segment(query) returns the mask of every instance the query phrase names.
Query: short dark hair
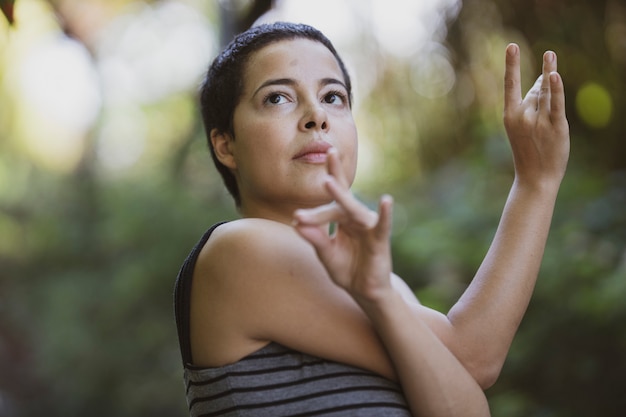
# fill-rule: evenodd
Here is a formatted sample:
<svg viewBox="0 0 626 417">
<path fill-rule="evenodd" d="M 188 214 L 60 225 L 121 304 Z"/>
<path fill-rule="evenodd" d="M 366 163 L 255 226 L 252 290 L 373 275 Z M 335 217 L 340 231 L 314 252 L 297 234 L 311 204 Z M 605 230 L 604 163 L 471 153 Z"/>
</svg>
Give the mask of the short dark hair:
<svg viewBox="0 0 626 417">
<path fill-rule="evenodd" d="M 266 46 L 279 41 L 303 38 L 319 42 L 326 46 L 335 57 L 343 75 L 349 98 L 351 101 L 351 83 L 349 75 L 343 62 L 329 39 L 318 30 L 308 25 L 283 22 L 278 22 L 255 26 L 236 36 L 214 60 L 210 66 L 200 89 L 200 108 L 209 147 L 213 161 L 224 182 L 225 186 L 234 199 L 238 208 L 241 203 L 239 190 L 234 175 L 217 158 L 211 142 L 211 131 L 216 128 L 218 132 L 230 134 L 234 139 L 233 115 L 242 93 L 245 67 L 251 55 Z"/>
</svg>

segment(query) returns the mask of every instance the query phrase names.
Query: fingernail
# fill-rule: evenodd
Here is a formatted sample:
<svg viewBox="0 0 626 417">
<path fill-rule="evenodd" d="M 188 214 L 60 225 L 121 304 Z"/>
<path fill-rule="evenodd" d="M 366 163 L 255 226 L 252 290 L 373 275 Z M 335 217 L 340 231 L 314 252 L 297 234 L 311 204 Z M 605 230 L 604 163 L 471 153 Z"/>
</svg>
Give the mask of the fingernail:
<svg viewBox="0 0 626 417">
<path fill-rule="evenodd" d="M 556 72 L 552 72 L 551 74 L 550 72 L 550 81 L 553 83 L 557 83 L 558 81 L 558 74 Z"/>
<path fill-rule="evenodd" d="M 550 51 L 549 50 L 546 54 L 546 58 L 547 62 L 553 62 L 555 57 L 555 56 L 554 52 Z"/>
<path fill-rule="evenodd" d="M 508 54 L 512 57 L 516 55 L 517 54 L 517 50 L 518 48 L 516 44 L 509 44 L 509 46 L 507 49 Z"/>
</svg>

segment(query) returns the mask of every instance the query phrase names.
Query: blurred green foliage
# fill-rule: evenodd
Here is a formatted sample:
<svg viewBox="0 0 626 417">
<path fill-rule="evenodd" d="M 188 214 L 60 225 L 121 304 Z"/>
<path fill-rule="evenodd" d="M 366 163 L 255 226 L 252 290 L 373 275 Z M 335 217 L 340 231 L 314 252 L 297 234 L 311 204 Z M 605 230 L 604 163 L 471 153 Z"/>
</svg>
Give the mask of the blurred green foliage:
<svg viewBox="0 0 626 417">
<path fill-rule="evenodd" d="M 373 85 L 359 100 L 356 114 L 364 144 L 379 156 L 369 162 L 356 189 L 366 201 L 388 191 L 396 198 L 393 246 L 395 270 L 410 283 L 424 303 L 445 311 L 461 293 L 481 261 L 493 235 L 512 177 L 510 155 L 501 121 L 503 50 L 513 40 L 522 46 L 524 85 L 534 82 L 543 50 L 552 49 L 559 54 L 559 68 L 565 81 L 572 142 L 571 163 L 561 191 L 537 289 L 498 383 L 488 393 L 494 416 L 621 416 L 626 400 L 622 381 L 626 366 L 626 122 L 626 6 L 618 0 L 535 1 L 469 0 L 448 23 L 443 52 L 454 71 L 454 84 L 449 91 L 420 88 L 425 71 L 416 58 L 391 56 L 380 48 L 372 50 L 366 31 L 356 47 L 379 64 Z M 112 120 L 106 102 L 95 124 L 80 138 L 84 146 L 78 161 L 48 166 L 26 143 L 28 134 L 20 125 L 24 106 L 16 92 L 14 60 L 20 38 L 7 26 L 0 35 L 0 416 L 72 415 L 109 416 L 183 416 L 186 412 L 181 368 L 172 309 L 172 286 L 180 264 L 201 233 L 213 222 L 237 216 L 210 161 L 196 109 L 193 88 L 161 97 L 134 110 L 146 120 L 146 151 L 129 169 L 107 170 L 98 158 L 98 140 Z M 95 63 L 101 58 L 87 28 L 69 25 L 78 2 L 50 2 L 49 8 L 35 8 L 35 0 L 16 1 L 16 25 L 28 26 L 20 20 L 20 6 L 46 16 L 44 27 L 58 25 L 86 45 Z M 106 16 L 120 15 L 134 1 L 90 2 Z M 211 31 L 218 32 L 220 19 L 214 7 L 190 2 L 206 19 Z M 122 149 L 132 151 L 129 141 Z M 54 23 L 59 15 L 67 20 Z"/>
</svg>

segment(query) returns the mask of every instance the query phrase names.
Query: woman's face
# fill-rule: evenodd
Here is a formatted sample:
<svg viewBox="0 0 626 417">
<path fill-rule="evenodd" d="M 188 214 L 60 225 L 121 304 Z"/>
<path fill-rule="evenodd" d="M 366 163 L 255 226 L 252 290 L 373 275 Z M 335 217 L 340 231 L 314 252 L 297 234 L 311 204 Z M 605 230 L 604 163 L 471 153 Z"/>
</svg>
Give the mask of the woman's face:
<svg viewBox="0 0 626 417">
<path fill-rule="evenodd" d="M 233 171 L 237 179 L 242 201 L 241 209 L 244 215 L 262 215 L 260 210 L 292 209 L 296 207 L 313 206 L 329 202 L 330 198 L 323 185 L 326 174 L 326 150 L 332 146 L 337 149 L 347 179 L 352 183 L 355 174 L 357 154 L 357 135 L 342 72 L 333 54 L 321 43 L 306 39 L 295 39 L 273 43 L 252 54 L 244 72 L 243 94 L 234 112 L 234 139 L 230 143 L 235 166 Z"/>
</svg>

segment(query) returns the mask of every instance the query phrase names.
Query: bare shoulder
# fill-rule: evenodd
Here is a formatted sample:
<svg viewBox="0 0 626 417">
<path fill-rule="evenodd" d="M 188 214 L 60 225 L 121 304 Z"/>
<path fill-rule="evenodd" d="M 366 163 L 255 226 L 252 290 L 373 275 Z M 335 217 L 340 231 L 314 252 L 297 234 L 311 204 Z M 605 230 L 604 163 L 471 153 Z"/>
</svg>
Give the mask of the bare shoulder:
<svg viewBox="0 0 626 417">
<path fill-rule="evenodd" d="M 317 277 L 326 275 L 312 247 L 298 235 L 292 227 L 273 221 L 262 219 L 241 219 L 218 226 L 200 254 L 196 273 L 200 280 L 206 280 L 208 284 L 231 288 L 238 291 L 228 295 L 238 299 L 244 298 L 250 290 L 268 284 L 275 285 L 294 276 L 311 275 Z"/>
<path fill-rule="evenodd" d="M 277 248 L 288 250 L 291 255 L 298 255 L 300 251 L 305 251 L 307 255 L 311 255 L 311 251 L 307 244 L 296 234 L 292 227 L 266 219 L 246 218 L 223 224 L 216 229 L 200 254 L 199 262 L 204 263 L 208 262 L 221 268 L 238 269 L 247 265 L 259 261 L 258 256 L 262 257 L 263 265 L 267 256 L 274 257 Z M 238 261 L 233 264 L 228 261 Z"/>
<path fill-rule="evenodd" d="M 195 361 L 211 367 L 234 362 L 272 341 L 305 353 L 370 369 L 387 376 L 393 375 L 388 358 L 367 317 L 350 296 L 331 281 L 312 247 L 290 226 L 262 219 L 242 219 L 218 227 L 201 252 L 194 274 L 191 313 L 192 352 Z"/>
<path fill-rule="evenodd" d="M 316 273 L 310 269 L 317 269 L 317 275 L 325 274 L 312 249 L 290 226 L 263 219 L 241 219 L 218 226 L 200 252 L 194 272 L 191 300 L 191 335 L 192 355 L 197 365 L 218 366 L 234 362 L 274 340 L 264 329 L 272 328 L 278 309 L 287 305 L 285 293 L 300 291 L 287 286 L 298 287 L 291 281 L 294 275 L 298 276 L 296 265 L 307 269 L 312 276 Z"/>
</svg>

